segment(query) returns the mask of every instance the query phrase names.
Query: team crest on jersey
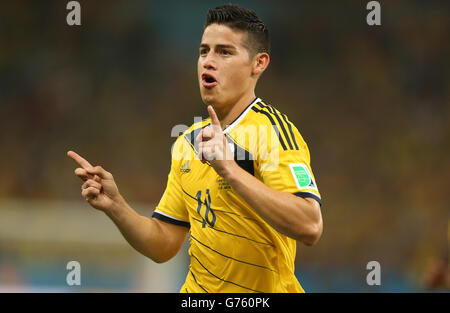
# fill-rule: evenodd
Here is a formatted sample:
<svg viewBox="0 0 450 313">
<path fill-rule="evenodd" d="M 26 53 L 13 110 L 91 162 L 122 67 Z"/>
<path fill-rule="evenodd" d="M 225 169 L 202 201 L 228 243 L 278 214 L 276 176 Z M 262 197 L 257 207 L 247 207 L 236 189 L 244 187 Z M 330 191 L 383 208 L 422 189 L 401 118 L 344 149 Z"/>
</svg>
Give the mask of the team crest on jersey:
<svg viewBox="0 0 450 313">
<path fill-rule="evenodd" d="M 298 188 L 299 189 L 305 189 L 305 188 L 317 190 L 317 187 L 311 174 L 308 168 L 305 164 L 299 163 L 301 164 L 289 164 L 294 180 L 295 181 Z"/>
<path fill-rule="evenodd" d="M 189 167 L 190 160 L 189 162 L 189 160 L 185 162 L 181 167 L 180 171 L 183 173 L 188 173 L 192 170 Z"/>
</svg>

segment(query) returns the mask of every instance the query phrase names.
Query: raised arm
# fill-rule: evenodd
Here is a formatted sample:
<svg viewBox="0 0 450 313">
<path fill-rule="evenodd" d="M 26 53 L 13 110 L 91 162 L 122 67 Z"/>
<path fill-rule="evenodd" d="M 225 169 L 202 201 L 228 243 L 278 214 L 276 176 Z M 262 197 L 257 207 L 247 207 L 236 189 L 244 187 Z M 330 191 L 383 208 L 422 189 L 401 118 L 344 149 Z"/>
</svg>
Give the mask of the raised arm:
<svg viewBox="0 0 450 313">
<path fill-rule="evenodd" d="M 90 205 L 96 209 L 104 212 L 116 225 L 129 244 L 139 252 L 158 263 L 166 262 L 174 256 L 178 252 L 186 238 L 188 232 L 188 228 L 164 222 L 155 218 L 150 218 L 140 215 L 128 205 L 120 193 L 114 179 L 113 175 L 105 170 L 100 166 L 93 166 L 86 160 L 73 151 L 69 151 L 67 155 L 79 164 L 81 167 L 75 169 L 75 175 L 84 181 L 82 188 L 81 195 Z"/>
<path fill-rule="evenodd" d="M 226 139 L 222 132 L 220 122 L 212 106 L 208 106 L 208 111 L 211 118 L 211 125 L 203 129 L 196 138 L 199 143 L 199 151 L 198 155 L 201 160 L 208 160 L 219 175 L 226 179 L 231 186 L 264 220 L 275 229 L 280 232 L 307 245 L 312 245 L 316 243 L 321 236 L 323 229 L 322 217 L 319 204 L 316 200 L 308 198 L 302 198 L 286 192 L 276 190 L 268 186 L 238 166 L 234 159 L 230 149 L 226 143 Z"/>
</svg>

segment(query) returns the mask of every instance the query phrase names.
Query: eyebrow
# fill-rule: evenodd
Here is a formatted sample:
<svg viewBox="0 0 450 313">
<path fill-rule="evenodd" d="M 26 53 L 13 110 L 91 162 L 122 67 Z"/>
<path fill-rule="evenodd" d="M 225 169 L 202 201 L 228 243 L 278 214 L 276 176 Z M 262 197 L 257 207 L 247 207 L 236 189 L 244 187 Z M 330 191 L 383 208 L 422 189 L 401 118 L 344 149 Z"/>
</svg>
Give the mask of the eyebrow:
<svg viewBox="0 0 450 313">
<path fill-rule="evenodd" d="M 224 49 L 229 49 L 236 50 L 236 47 L 233 45 L 221 44 L 216 45 L 217 48 Z M 211 47 L 207 44 L 201 44 L 199 48 L 208 48 Z"/>
</svg>

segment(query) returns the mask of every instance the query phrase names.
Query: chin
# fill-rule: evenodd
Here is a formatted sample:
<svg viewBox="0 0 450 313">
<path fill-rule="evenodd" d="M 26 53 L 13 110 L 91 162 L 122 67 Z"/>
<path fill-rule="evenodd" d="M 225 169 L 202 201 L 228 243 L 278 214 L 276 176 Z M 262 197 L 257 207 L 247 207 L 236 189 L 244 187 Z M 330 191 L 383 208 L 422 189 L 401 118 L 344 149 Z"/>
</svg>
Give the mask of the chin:
<svg viewBox="0 0 450 313">
<path fill-rule="evenodd" d="M 202 100 L 206 105 L 210 105 L 214 103 L 216 98 L 214 95 L 208 95 L 202 94 L 201 97 L 202 95 Z"/>
</svg>

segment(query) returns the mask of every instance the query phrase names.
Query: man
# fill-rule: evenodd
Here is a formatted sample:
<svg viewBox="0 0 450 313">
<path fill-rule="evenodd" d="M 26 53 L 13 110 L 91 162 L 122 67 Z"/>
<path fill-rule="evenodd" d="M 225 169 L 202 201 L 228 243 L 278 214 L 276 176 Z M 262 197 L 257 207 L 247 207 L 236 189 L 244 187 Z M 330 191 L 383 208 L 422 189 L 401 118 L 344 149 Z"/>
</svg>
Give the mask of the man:
<svg viewBox="0 0 450 313">
<path fill-rule="evenodd" d="M 75 174 L 84 180 L 82 195 L 93 207 L 103 211 L 112 219 L 124 236 L 133 247 L 156 262 L 165 262 L 177 254 L 189 231 L 191 264 L 181 292 L 304 292 L 294 274 L 294 264 L 297 240 L 307 245 L 314 245 L 322 234 L 321 200 L 310 165 L 308 149 L 299 132 L 286 116 L 254 95 L 256 83 L 269 64 L 269 40 L 267 28 L 255 13 L 234 5 L 225 5 L 209 10 L 199 51 L 198 74 L 201 97 L 207 107 L 210 118 L 194 124 L 176 140 L 172 153 L 172 161 L 166 190 L 151 219 L 139 215 L 128 205 L 120 194 L 111 174 L 98 166 L 94 167 L 74 152 L 67 153 L 83 167 L 75 169 Z"/>
</svg>

